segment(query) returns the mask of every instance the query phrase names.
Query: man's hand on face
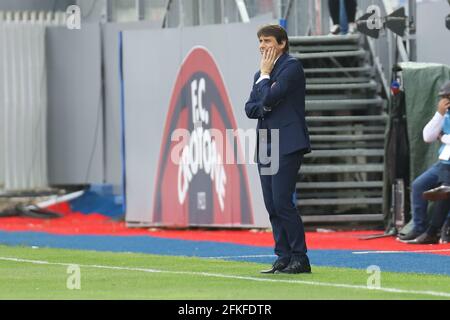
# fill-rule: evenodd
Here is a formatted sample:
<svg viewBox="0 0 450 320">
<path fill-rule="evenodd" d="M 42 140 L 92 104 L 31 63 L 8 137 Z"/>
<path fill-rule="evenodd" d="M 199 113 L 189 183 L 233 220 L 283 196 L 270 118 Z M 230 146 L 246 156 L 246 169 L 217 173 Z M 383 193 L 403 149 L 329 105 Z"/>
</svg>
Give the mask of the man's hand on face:
<svg viewBox="0 0 450 320">
<path fill-rule="evenodd" d="M 270 75 L 274 67 L 274 63 L 276 59 L 277 55 L 276 49 L 274 48 L 268 48 L 263 52 L 260 67 L 261 75 Z"/>
<path fill-rule="evenodd" d="M 438 111 L 441 115 L 445 115 L 447 111 L 450 107 L 450 99 L 446 97 L 447 98 L 444 98 L 440 99 L 438 106 Z"/>
</svg>

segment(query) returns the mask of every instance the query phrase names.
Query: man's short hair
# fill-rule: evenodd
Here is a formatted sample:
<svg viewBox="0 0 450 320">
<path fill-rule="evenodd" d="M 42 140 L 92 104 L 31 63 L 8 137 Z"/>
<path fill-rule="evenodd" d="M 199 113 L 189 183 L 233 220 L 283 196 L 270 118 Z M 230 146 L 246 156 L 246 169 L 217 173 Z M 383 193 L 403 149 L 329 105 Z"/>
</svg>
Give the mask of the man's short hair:
<svg viewBox="0 0 450 320">
<path fill-rule="evenodd" d="M 285 43 L 284 52 L 289 52 L 289 42 L 287 33 L 285 29 L 279 25 L 266 25 L 264 26 L 263 26 L 258 30 L 257 35 L 258 39 L 262 36 L 268 37 L 271 36 L 275 37 L 276 40 L 278 44 L 281 44 L 284 40 L 286 44 Z"/>
</svg>

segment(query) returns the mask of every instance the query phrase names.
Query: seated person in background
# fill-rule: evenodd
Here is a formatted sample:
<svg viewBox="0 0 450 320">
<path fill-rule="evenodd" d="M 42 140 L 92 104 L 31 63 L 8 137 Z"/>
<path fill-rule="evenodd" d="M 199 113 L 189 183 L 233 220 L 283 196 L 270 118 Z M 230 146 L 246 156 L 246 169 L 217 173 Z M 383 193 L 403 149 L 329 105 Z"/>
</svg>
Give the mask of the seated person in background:
<svg viewBox="0 0 450 320">
<path fill-rule="evenodd" d="M 412 186 L 412 195 L 411 199 L 412 205 L 412 211 L 414 226 L 412 230 L 405 235 L 400 235 L 399 240 L 407 243 L 416 244 L 430 244 L 439 242 L 438 234 L 450 211 L 450 200 L 441 200 L 436 202 L 431 223 L 432 224 L 428 225 L 427 216 L 428 201 L 423 198 L 424 192 L 437 187 L 443 184 L 450 185 L 450 154 L 446 156 L 446 146 L 450 147 L 450 114 L 448 110 L 450 107 L 450 80 L 440 88 L 439 95 L 440 98 L 437 111 L 434 116 L 423 129 L 423 137 L 425 142 L 430 143 L 439 139 L 442 143 L 439 153 L 439 159 L 441 160 L 432 166 L 413 181 Z"/>
</svg>

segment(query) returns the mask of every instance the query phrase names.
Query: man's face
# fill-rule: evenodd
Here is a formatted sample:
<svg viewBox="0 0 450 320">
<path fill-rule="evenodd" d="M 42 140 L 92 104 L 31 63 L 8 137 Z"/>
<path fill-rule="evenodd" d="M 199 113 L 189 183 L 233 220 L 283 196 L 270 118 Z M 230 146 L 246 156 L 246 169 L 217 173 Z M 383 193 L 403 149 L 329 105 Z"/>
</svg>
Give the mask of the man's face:
<svg viewBox="0 0 450 320">
<path fill-rule="evenodd" d="M 283 52 L 285 45 L 285 40 L 284 42 L 283 40 L 281 44 L 279 44 L 274 36 L 261 36 L 259 39 L 260 44 L 259 47 L 261 54 L 266 50 L 270 48 L 274 48 L 276 51 L 277 56 L 281 54 Z"/>
</svg>

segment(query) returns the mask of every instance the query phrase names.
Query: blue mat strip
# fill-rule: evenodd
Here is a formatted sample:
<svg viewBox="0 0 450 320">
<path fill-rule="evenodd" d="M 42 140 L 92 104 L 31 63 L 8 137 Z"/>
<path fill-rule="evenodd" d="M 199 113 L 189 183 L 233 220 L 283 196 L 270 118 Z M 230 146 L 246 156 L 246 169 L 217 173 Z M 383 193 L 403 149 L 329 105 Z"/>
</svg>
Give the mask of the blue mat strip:
<svg viewBox="0 0 450 320">
<path fill-rule="evenodd" d="M 31 232 L 0 232 L 0 244 L 32 246 L 55 248 L 88 250 L 118 252 L 130 252 L 163 255 L 199 257 L 227 257 L 226 260 L 255 262 L 271 264 L 274 259 L 272 247 L 259 247 L 217 242 L 196 241 L 158 238 L 147 236 L 70 236 Z M 308 254 L 312 265 L 364 269 L 371 265 L 378 265 L 382 271 L 435 274 L 450 275 L 450 257 L 431 254 L 405 253 L 354 255 L 352 251 L 338 250 L 310 250 Z M 254 256 L 263 255 L 263 257 L 240 257 L 243 256 Z"/>
</svg>

